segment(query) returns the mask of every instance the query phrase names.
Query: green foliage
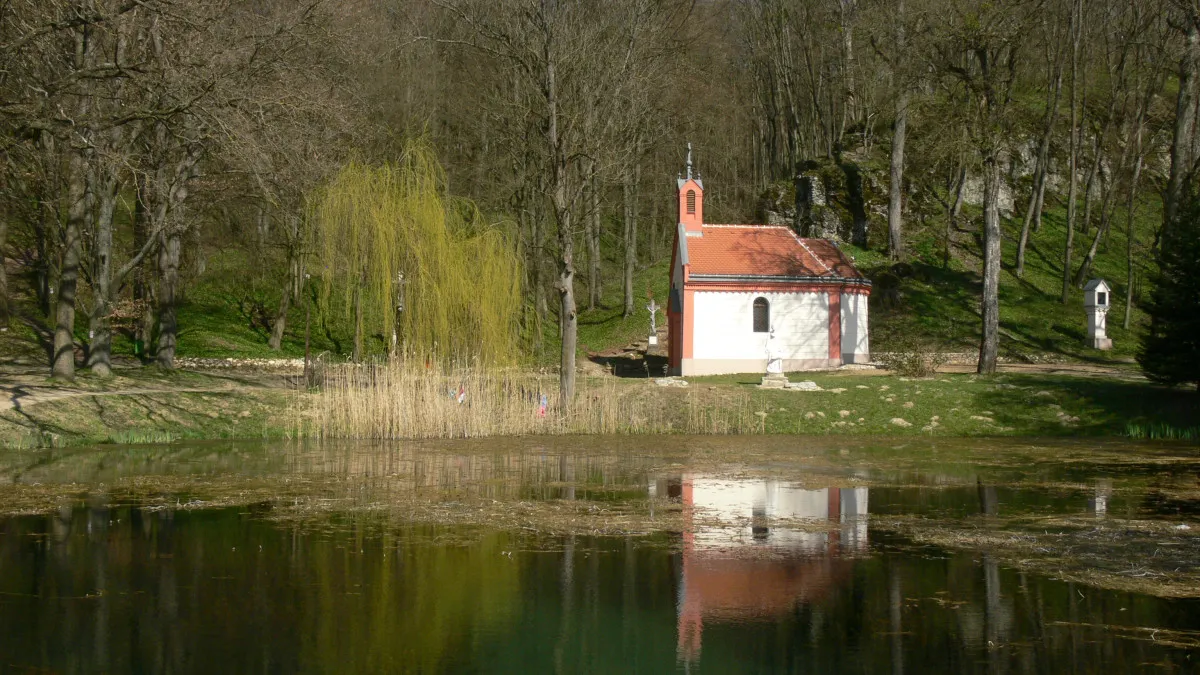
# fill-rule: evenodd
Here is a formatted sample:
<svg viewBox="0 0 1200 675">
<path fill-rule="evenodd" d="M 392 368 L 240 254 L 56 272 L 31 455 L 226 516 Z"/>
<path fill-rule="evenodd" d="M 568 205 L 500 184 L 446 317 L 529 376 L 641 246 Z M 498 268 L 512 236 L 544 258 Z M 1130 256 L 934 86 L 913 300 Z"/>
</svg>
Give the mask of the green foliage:
<svg viewBox="0 0 1200 675">
<path fill-rule="evenodd" d="M 374 332 L 387 336 L 395 329 L 405 348 L 453 358 L 480 358 L 487 362 L 512 361 L 517 351 L 517 320 L 521 306 L 521 270 L 515 249 L 496 228 L 487 226 L 473 204 L 447 195 L 445 177 L 432 149 L 421 140 L 407 145 L 399 164 L 374 167 L 356 161 L 349 164 L 313 200 L 310 221 L 316 232 L 316 248 L 321 261 L 323 305 L 329 306 L 335 286 L 341 291 L 337 309 L 341 315 L 352 318 L 357 333 Z"/>
<path fill-rule="evenodd" d="M 1143 338 L 1138 360 L 1148 376 L 1157 381 L 1173 385 L 1188 383 L 1200 386 L 1200 200 L 1194 200 L 1164 239 L 1157 283 L 1147 309 L 1151 318 L 1149 331 Z"/>
</svg>

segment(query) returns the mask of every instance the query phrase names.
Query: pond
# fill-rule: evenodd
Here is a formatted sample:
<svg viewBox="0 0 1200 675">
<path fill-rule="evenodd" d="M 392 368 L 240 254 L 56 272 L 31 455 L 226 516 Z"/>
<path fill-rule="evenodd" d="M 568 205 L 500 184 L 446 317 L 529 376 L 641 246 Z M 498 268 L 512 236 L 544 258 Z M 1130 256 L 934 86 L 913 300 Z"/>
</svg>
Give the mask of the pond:
<svg viewBox="0 0 1200 675">
<path fill-rule="evenodd" d="M 300 444 L 237 442 L 10 452 L 0 458 L 0 664 L 15 671 L 90 672 L 715 672 L 1116 672 L 1200 670 L 1200 454 L 1193 446 L 1021 441 L 902 442 L 885 439 L 588 437 L 419 443 Z"/>
</svg>

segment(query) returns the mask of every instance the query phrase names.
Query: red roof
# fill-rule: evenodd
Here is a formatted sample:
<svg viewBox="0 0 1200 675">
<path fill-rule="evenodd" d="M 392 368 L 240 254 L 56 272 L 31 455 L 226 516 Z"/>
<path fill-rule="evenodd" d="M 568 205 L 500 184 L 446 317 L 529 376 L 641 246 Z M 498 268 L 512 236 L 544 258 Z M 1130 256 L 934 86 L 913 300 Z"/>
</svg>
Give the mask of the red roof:
<svg viewBox="0 0 1200 675">
<path fill-rule="evenodd" d="M 692 275 L 750 276 L 759 277 L 827 277 L 831 279 L 863 279 L 848 257 L 829 240 L 798 237 L 789 227 L 761 225 L 702 225 L 702 236 L 686 238 L 688 261 Z"/>
</svg>

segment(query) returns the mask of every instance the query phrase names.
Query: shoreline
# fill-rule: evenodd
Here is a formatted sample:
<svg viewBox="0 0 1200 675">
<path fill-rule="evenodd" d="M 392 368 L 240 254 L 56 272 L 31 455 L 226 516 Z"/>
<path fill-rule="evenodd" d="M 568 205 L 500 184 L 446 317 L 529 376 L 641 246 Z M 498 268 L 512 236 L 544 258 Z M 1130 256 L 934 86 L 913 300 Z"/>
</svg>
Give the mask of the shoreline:
<svg viewBox="0 0 1200 675">
<path fill-rule="evenodd" d="M 695 431 L 804 436 L 888 436 L 933 439 L 1002 437 L 1031 439 L 1075 436 L 1200 441 L 1200 397 L 1190 391 L 1165 388 L 1135 379 L 1104 377 L 1091 373 L 1006 373 L 985 379 L 971 374 L 941 373 L 926 379 L 903 378 L 883 372 L 790 373 L 792 381 L 811 381 L 817 390 L 762 390 L 755 375 L 692 378 L 686 386 L 656 386 L 654 379 L 580 376 L 580 394 L 600 403 L 620 397 L 622 407 L 605 410 L 604 432 L 672 434 Z M 160 442 L 181 439 L 280 438 L 297 436 L 386 437 L 379 429 L 346 427 L 336 433 L 307 425 L 324 393 L 300 390 L 301 375 L 232 361 L 229 370 L 164 372 L 149 368 L 118 369 L 114 378 L 101 379 L 83 375 L 68 384 L 32 374 L 7 376 L 0 383 L 0 448 L 58 447 L 108 443 Z M 435 429 L 418 428 L 405 438 L 507 435 L 480 426 L 459 428 L 444 424 Z M 557 435 L 585 430 L 577 425 L 555 425 L 553 409 L 546 418 L 522 423 L 520 435 Z M 537 415 L 534 403 L 527 410 L 507 404 L 500 415 Z M 440 406 L 438 414 L 456 414 L 456 407 Z M 549 387 L 549 376 L 535 375 L 537 382 Z"/>
</svg>

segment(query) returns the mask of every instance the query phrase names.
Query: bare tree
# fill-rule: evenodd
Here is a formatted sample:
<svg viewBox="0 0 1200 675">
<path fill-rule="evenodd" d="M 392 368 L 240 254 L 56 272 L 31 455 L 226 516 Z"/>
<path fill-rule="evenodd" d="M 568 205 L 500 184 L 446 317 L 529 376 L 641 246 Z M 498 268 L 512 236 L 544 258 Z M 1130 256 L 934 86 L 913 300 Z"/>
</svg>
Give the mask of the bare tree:
<svg viewBox="0 0 1200 675">
<path fill-rule="evenodd" d="M 1024 276 L 1026 250 L 1031 231 L 1036 232 L 1040 230 L 1049 166 L 1049 150 L 1058 115 L 1062 86 L 1064 56 L 1066 52 L 1061 39 L 1061 12 L 1056 11 L 1057 3 L 1049 9 L 1053 19 L 1045 40 L 1048 66 L 1047 104 L 1033 172 L 1033 185 L 1018 241 L 1015 272 L 1018 279 Z"/>
<path fill-rule="evenodd" d="M 1008 3 L 1003 7 L 987 2 L 952 3 L 947 23 L 939 27 L 943 34 L 934 37 L 932 47 L 936 67 L 956 85 L 959 92 L 973 100 L 972 112 L 963 121 L 982 166 L 984 226 L 983 231 L 983 284 L 980 304 L 982 324 L 978 369 L 979 374 L 993 374 L 996 369 L 999 347 L 999 291 L 1001 260 L 1001 237 L 999 196 L 1002 177 L 1001 159 L 1011 134 L 1007 115 L 1018 76 L 1023 38 L 1033 16 L 1040 8 L 1037 1 Z"/>
<path fill-rule="evenodd" d="M 623 119 L 618 107 L 628 100 L 624 93 L 631 62 L 640 47 L 635 35 L 647 28 L 636 19 L 648 19 L 645 10 L 654 4 L 638 0 L 597 4 L 553 2 L 549 0 L 507 0 L 499 2 L 436 0 L 437 4 L 457 19 L 459 33 L 436 37 L 440 42 L 465 45 L 502 62 L 519 76 L 515 84 L 528 92 L 527 106 L 506 133 L 525 136 L 530 118 L 537 120 L 539 165 L 528 178 L 542 188 L 554 228 L 556 279 L 554 287 L 559 296 L 560 370 L 560 400 L 565 409 L 574 397 L 578 310 L 575 294 L 575 248 L 580 221 L 587 222 L 584 196 L 588 194 L 593 170 L 604 174 L 603 167 L 593 167 L 590 162 L 614 156 L 607 152 Z M 673 13 L 655 14 L 669 21 Z"/>
<path fill-rule="evenodd" d="M 1197 104 L 1200 99 L 1200 25 L 1200 4 L 1193 0 L 1172 0 L 1175 5 L 1179 28 L 1184 36 L 1184 44 L 1178 68 L 1178 93 L 1175 114 L 1173 138 L 1170 155 L 1170 172 L 1163 198 L 1163 225 L 1156 239 L 1160 242 L 1174 225 L 1186 186 L 1194 173 Z"/>
<path fill-rule="evenodd" d="M 1084 17 L 1082 0 L 1072 0 L 1070 31 L 1071 37 L 1070 114 L 1070 150 L 1068 168 L 1068 179 L 1069 183 L 1068 198 L 1067 233 L 1063 262 L 1061 302 L 1065 305 L 1069 299 L 1073 249 L 1077 210 L 1078 176 L 1080 133 L 1079 123 L 1080 95 L 1084 87 L 1080 81 L 1080 62 Z"/>
</svg>

